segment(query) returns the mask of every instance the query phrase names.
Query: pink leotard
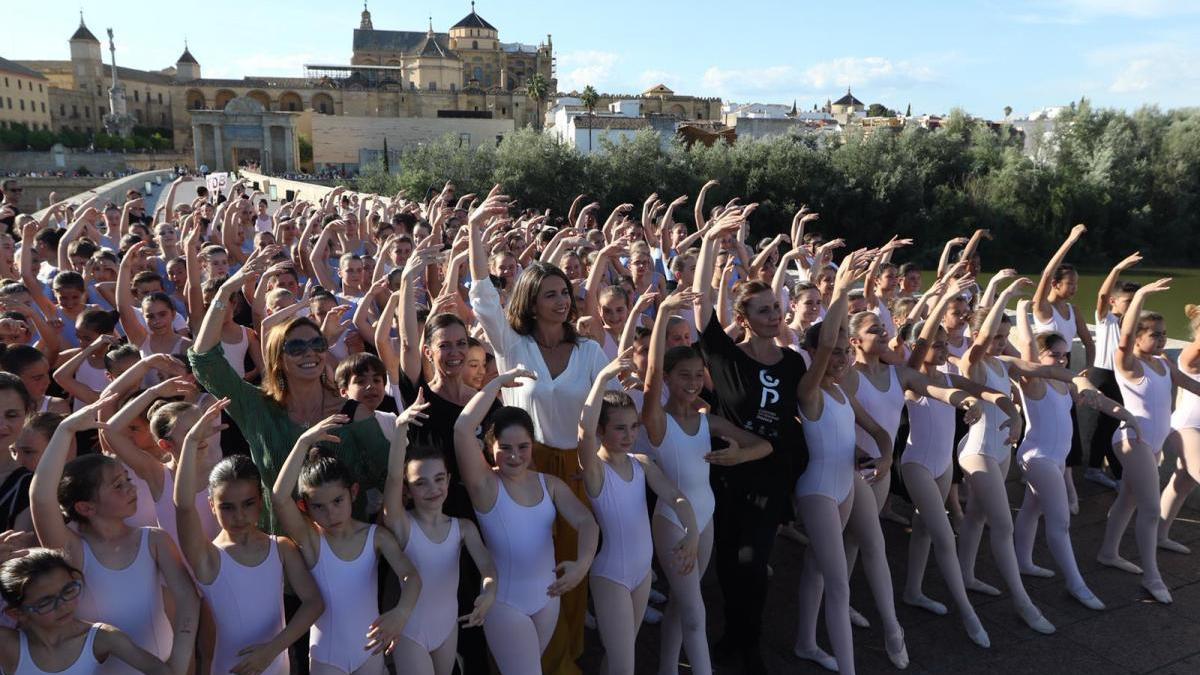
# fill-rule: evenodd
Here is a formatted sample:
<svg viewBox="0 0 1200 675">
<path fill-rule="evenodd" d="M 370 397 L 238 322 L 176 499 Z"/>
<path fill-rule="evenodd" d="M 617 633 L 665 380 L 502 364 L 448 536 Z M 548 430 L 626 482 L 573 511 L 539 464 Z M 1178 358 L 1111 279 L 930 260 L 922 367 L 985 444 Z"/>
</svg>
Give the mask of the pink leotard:
<svg viewBox="0 0 1200 675">
<path fill-rule="evenodd" d="M 93 624 L 88 631 L 84 644 L 79 655 L 73 663 L 65 669 L 57 671 L 47 671 L 40 669 L 33 659 L 28 648 L 28 641 L 25 631 L 19 631 L 19 654 L 17 666 L 12 675 L 92 675 L 100 671 L 102 665 L 97 660 L 94 653 L 94 640 L 98 628 L 98 624 Z M 116 656 L 109 656 L 109 661 L 118 660 Z"/>
<path fill-rule="evenodd" d="M 1073 428 L 1070 415 L 1073 402 L 1070 391 L 1060 392 L 1049 382 L 1045 382 L 1045 395 L 1040 399 L 1032 399 L 1022 391 L 1026 424 L 1026 434 L 1018 449 L 1018 455 L 1023 463 L 1036 459 L 1049 459 L 1063 468 L 1070 450 Z"/>
<path fill-rule="evenodd" d="M 931 397 L 921 397 L 906 402 L 910 428 L 905 450 L 901 457 L 901 464 L 915 463 L 924 466 L 935 479 L 941 476 L 950 468 L 954 452 L 955 410 L 951 406 Z M 943 386 L 948 386 L 948 378 L 940 372 L 929 377 L 932 383 Z"/>
</svg>

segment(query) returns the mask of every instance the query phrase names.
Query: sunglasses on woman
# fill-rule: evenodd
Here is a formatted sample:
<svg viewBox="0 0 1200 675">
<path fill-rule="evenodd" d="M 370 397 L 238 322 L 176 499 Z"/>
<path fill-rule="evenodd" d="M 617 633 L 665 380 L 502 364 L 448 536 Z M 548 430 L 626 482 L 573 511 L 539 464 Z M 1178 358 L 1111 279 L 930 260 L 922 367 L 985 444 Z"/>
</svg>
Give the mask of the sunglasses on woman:
<svg viewBox="0 0 1200 675">
<path fill-rule="evenodd" d="M 283 352 L 289 356 L 298 357 L 303 355 L 310 351 L 320 354 L 328 351 L 328 344 L 325 338 L 321 336 L 318 336 L 307 340 L 299 338 L 294 338 L 286 340 L 283 344 Z"/>
<path fill-rule="evenodd" d="M 27 605 L 22 608 L 30 614 L 44 615 L 56 610 L 63 604 L 71 601 L 78 597 L 82 591 L 83 585 L 82 581 L 74 580 L 65 585 L 58 594 L 51 596 L 44 597 L 36 603 L 32 605 Z"/>
</svg>

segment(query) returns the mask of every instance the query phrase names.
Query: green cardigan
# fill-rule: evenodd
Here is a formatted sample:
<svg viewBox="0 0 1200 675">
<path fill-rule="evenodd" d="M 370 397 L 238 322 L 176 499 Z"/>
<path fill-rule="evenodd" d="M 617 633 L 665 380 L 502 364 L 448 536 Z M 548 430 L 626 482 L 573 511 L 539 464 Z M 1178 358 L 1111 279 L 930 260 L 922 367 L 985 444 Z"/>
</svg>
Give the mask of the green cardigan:
<svg viewBox="0 0 1200 675">
<path fill-rule="evenodd" d="M 261 472 L 266 489 L 270 491 L 286 458 L 305 429 L 290 418 L 284 408 L 267 397 L 261 389 L 245 381 L 231 368 L 219 344 L 210 351 L 201 354 L 189 349 L 188 358 L 197 381 L 206 391 L 219 398 L 227 397 L 231 401 L 227 411 L 247 441 L 252 459 Z M 368 503 L 377 511 L 382 503 L 382 492 L 386 478 L 390 443 L 375 417 L 371 416 L 345 425 L 333 432 L 342 442 L 330 446 L 347 465 L 359 484 L 359 492 L 352 511 L 356 519 L 368 520 Z M 277 532 L 277 526 L 268 499 L 266 505 L 267 523 L 272 532 Z"/>
</svg>

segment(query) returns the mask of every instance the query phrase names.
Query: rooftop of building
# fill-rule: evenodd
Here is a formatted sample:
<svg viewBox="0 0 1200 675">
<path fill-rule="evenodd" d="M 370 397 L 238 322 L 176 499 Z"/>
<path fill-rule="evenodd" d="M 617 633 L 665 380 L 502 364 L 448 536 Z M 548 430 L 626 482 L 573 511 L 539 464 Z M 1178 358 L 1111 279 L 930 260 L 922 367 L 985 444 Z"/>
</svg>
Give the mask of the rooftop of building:
<svg viewBox="0 0 1200 675">
<path fill-rule="evenodd" d="M 475 10 L 475 3 L 471 2 L 471 12 L 451 28 L 476 28 L 488 30 L 497 31 L 495 27 L 478 15 Z"/>
<path fill-rule="evenodd" d="M 165 71 L 148 71 L 118 66 L 117 71 L 119 79 L 154 84 L 168 85 L 175 82 L 172 68 Z M 73 73 L 72 61 L 68 60 L 31 60 L 21 59 L 17 63 L 41 73 Z M 111 76 L 111 64 L 101 64 L 102 74 L 106 78 Z"/>
<path fill-rule="evenodd" d="M 645 117 L 632 117 L 601 115 L 581 115 L 574 118 L 574 124 L 577 129 L 604 129 L 635 130 L 651 127 L 651 121 Z"/>
<path fill-rule="evenodd" d="M 428 35 L 428 31 L 403 31 L 354 29 L 353 34 L 353 40 L 352 47 L 354 51 L 378 51 L 417 55 L 424 48 Z M 449 35 L 445 33 L 434 33 L 434 38 L 442 50 L 449 51 Z"/>
<path fill-rule="evenodd" d="M 85 40 L 99 43 L 99 41 L 96 37 L 85 25 L 81 11 L 80 24 L 77 30 L 69 40 Z"/>
<path fill-rule="evenodd" d="M 0 71 L 6 72 L 34 79 L 46 79 L 42 74 L 37 71 L 16 62 L 0 57 Z"/>
<path fill-rule="evenodd" d="M 848 89 L 846 95 L 833 102 L 833 105 L 852 106 L 864 106 L 864 103 L 853 96 L 849 88 Z"/>
</svg>

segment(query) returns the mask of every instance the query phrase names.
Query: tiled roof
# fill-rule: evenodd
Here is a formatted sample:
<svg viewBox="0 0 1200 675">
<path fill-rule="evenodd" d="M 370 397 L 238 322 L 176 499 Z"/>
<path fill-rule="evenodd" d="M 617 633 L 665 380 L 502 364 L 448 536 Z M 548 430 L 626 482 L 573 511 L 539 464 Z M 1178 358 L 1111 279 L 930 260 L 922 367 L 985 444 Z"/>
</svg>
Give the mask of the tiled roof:
<svg viewBox="0 0 1200 675">
<path fill-rule="evenodd" d="M 71 40 L 88 40 L 99 43 L 99 41 L 84 24 L 81 18 L 80 26 L 70 39 Z"/>
<path fill-rule="evenodd" d="M 42 74 L 32 69 L 10 60 L 0 57 L 0 71 L 12 73 L 36 79 L 46 79 Z"/>
<path fill-rule="evenodd" d="M 574 118 L 574 124 L 577 129 L 618 129 L 631 130 L 648 128 L 652 125 L 648 119 L 639 117 L 615 117 L 580 115 Z"/>
<path fill-rule="evenodd" d="M 185 49 L 181 56 L 177 59 L 177 63 L 187 63 L 199 65 L 186 46 Z"/>
<path fill-rule="evenodd" d="M 502 51 L 510 53 L 528 53 L 533 54 L 537 53 L 538 49 L 536 45 L 523 44 L 518 42 L 508 43 L 501 42 L 500 44 Z"/>
<path fill-rule="evenodd" d="M 470 13 L 451 28 L 477 28 L 496 31 L 497 29 L 477 14 L 472 7 L 471 13 Z"/>
<path fill-rule="evenodd" d="M 847 94 L 842 97 L 833 103 L 833 105 L 851 106 L 855 105 L 864 106 L 863 102 L 855 98 L 848 90 Z"/>
<path fill-rule="evenodd" d="M 452 59 L 457 59 L 457 56 L 452 52 L 437 39 L 437 36 L 427 36 L 418 53 L 419 57 L 428 57 Z"/>
<path fill-rule="evenodd" d="M 167 85 L 174 82 L 173 75 L 163 71 L 146 71 L 118 66 L 118 77 L 122 80 Z M 23 60 L 17 62 L 21 65 L 43 73 L 49 72 L 54 73 L 72 73 L 72 62 L 65 60 Z M 107 78 L 111 76 L 111 66 L 107 64 L 101 64 L 103 77 Z"/>
<path fill-rule="evenodd" d="M 353 34 L 353 51 L 383 51 L 398 52 L 408 54 L 419 54 L 424 45 L 428 34 L 422 31 L 391 31 L 354 29 Z M 442 33 L 435 33 L 435 39 L 442 50 L 448 51 L 448 34 Z"/>
</svg>

